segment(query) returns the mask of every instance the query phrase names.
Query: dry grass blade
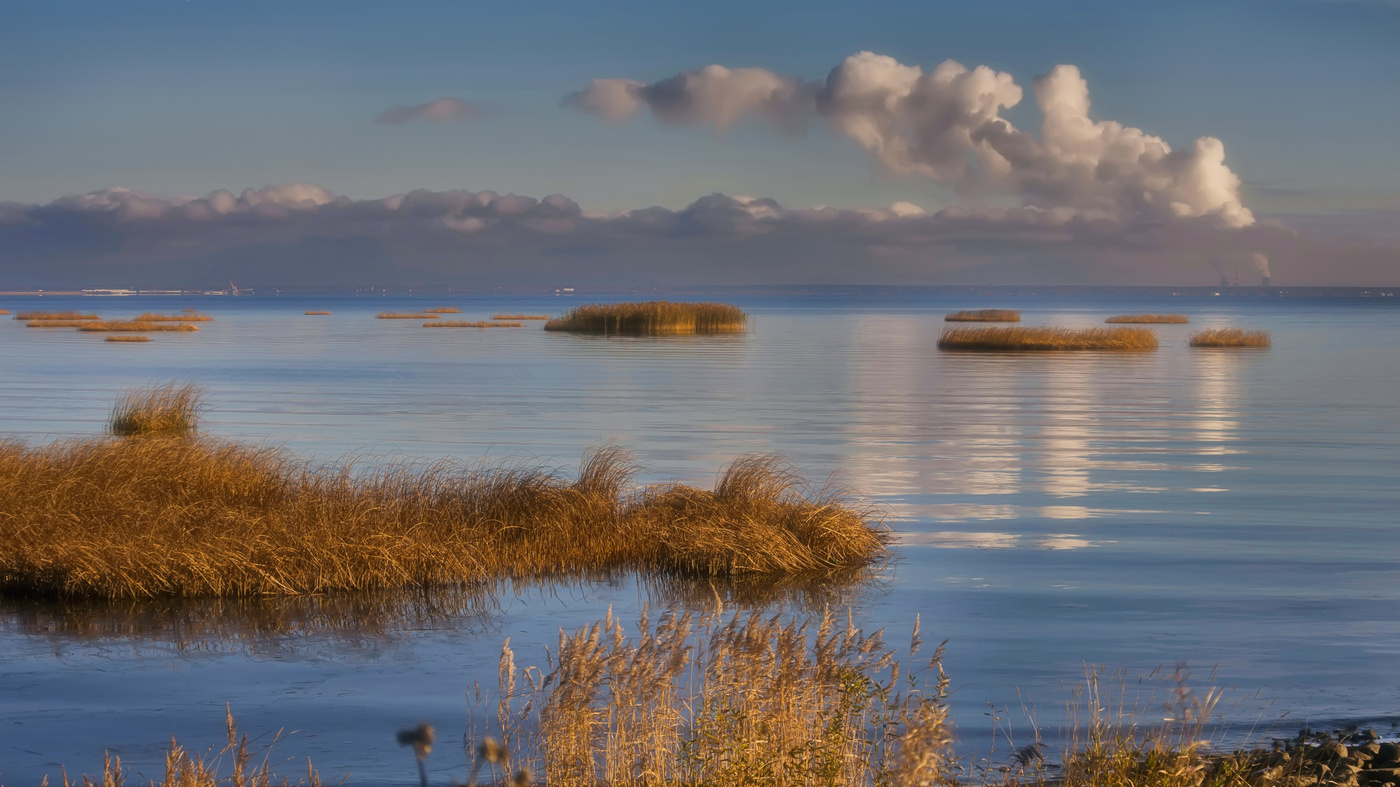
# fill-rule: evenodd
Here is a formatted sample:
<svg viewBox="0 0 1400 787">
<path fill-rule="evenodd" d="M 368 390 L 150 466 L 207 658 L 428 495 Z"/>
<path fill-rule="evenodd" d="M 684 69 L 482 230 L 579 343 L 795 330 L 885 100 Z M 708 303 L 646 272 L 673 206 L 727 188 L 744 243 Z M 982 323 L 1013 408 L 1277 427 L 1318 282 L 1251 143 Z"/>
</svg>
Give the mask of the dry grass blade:
<svg viewBox="0 0 1400 787">
<path fill-rule="evenodd" d="M 992 309 L 983 309 L 981 310 L 964 310 L 945 315 L 945 321 L 952 322 L 1021 322 L 1021 313 L 1016 310 Z"/>
<path fill-rule="evenodd" d="M 1190 347 L 1207 348 L 1267 348 L 1271 346 L 1271 334 L 1266 331 L 1248 331 L 1238 328 L 1208 329 L 1192 334 L 1189 340 Z"/>
<path fill-rule="evenodd" d="M 519 328 L 524 326 L 522 322 L 470 321 L 438 321 L 424 323 L 422 327 L 431 328 Z"/>
<path fill-rule="evenodd" d="M 545 330 L 610 335 L 644 335 L 711 334 L 741 333 L 747 331 L 748 315 L 735 306 L 717 303 L 680 303 L 664 301 L 652 301 L 640 303 L 591 304 L 577 307 L 546 323 Z"/>
<path fill-rule="evenodd" d="M 304 312 L 305 315 L 331 315 L 333 312 L 326 310 L 309 310 Z"/>
<path fill-rule="evenodd" d="M 126 335 L 124 336 L 110 336 L 104 337 L 105 342 L 118 343 L 143 343 L 151 341 L 149 337 L 142 335 Z"/>
<path fill-rule="evenodd" d="M 1133 315 L 1118 315 L 1106 319 L 1104 323 L 1115 324 L 1189 324 L 1189 316 L 1177 314 L 1135 314 Z"/>
<path fill-rule="evenodd" d="M 551 318 L 547 315 L 515 314 L 496 313 L 492 315 L 492 320 L 502 320 L 515 321 L 528 320 L 532 321 L 537 320 L 548 320 Z"/>
<path fill-rule="evenodd" d="M 213 317 L 186 309 L 179 313 L 173 314 L 164 314 L 148 312 L 137 316 L 133 321 L 138 322 L 203 322 L 212 321 Z"/>
<path fill-rule="evenodd" d="M 186 437 L 194 435 L 198 429 L 198 422 L 204 406 L 204 392 L 194 385 L 170 384 L 131 392 L 119 398 L 109 417 L 108 432 L 119 437 L 135 437 L 156 435 Z"/>
<path fill-rule="evenodd" d="M 197 326 L 182 322 L 147 322 L 125 321 L 104 321 L 81 324 L 77 329 L 86 332 L 195 332 L 199 330 Z"/>
<path fill-rule="evenodd" d="M 377 319 L 436 319 L 440 315 L 430 312 L 424 311 L 422 312 L 381 312 L 376 315 Z"/>
<path fill-rule="evenodd" d="M 100 319 L 96 314 L 85 314 L 78 312 L 53 312 L 31 311 L 29 312 L 21 312 L 15 315 L 13 319 L 28 321 L 71 320 L 91 321 Z"/>
<path fill-rule="evenodd" d="M 950 328 L 945 330 L 938 341 L 938 349 L 952 351 L 979 351 L 983 352 L 1014 351 L 1124 350 L 1155 350 L 1159 345 L 1152 330 L 1140 328 L 1084 329 L 1042 327 L 1021 327 L 1011 328 L 989 327 L 985 328 Z"/>
</svg>

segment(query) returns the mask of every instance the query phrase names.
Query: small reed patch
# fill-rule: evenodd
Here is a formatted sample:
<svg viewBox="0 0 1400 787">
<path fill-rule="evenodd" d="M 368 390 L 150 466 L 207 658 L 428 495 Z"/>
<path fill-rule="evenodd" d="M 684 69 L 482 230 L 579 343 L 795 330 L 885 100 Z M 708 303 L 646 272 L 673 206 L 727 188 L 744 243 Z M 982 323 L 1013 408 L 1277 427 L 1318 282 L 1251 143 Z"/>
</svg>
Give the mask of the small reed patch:
<svg viewBox="0 0 1400 787">
<path fill-rule="evenodd" d="M 1016 310 L 992 309 L 983 309 L 981 310 L 964 310 L 945 315 L 945 321 L 950 322 L 1021 322 L 1021 313 Z"/>
<path fill-rule="evenodd" d="M 1202 330 L 1191 335 L 1188 342 L 1191 347 L 1206 348 L 1267 348 L 1271 346 L 1271 334 L 1266 331 L 1248 331 L 1238 328 L 1218 328 Z"/>
<path fill-rule="evenodd" d="M 421 310 L 425 313 L 438 314 L 456 314 L 461 313 L 461 309 L 454 307 L 434 307 L 432 308 L 428 308 Z"/>
<path fill-rule="evenodd" d="M 110 336 L 104 337 L 104 341 L 116 343 L 143 343 L 151 341 L 148 336 L 140 335 L 121 335 L 119 336 Z"/>
<path fill-rule="evenodd" d="M 639 303 L 589 304 L 574 308 L 560 317 L 547 321 L 544 330 L 609 335 L 668 335 L 691 334 L 703 335 L 741 333 L 747 331 L 748 315 L 733 305 L 707 302 L 695 303 L 652 301 Z"/>
<path fill-rule="evenodd" d="M 305 315 L 331 315 L 333 312 L 326 310 L 309 310 L 304 312 Z"/>
<path fill-rule="evenodd" d="M 79 331 L 88 332 L 134 332 L 138 333 L 155 332 L 195 332 L 199 330 L 197 326 L 182 322 L 105 321 L 87 323 L 77 326 Z"/>
<path fill-rule="evenodd" d="M 63 320 L 99 320 L 100 316 L 93 314 L 85 314 L 78 312 L 54 312 L 33 311 L 29 312 L 21 312 L 15 315 L 13 319 L 28 321 Z"/>
<path fill-rule="evenodd" d="M 376 315 L 376 319 L 436 319 L 440 316 L 436 313 L 426 312 L 381 312 Z"/>
<path fill-rule="evenodd" d="M 525 326 L 522 322 L 482 321 L 439 321 L 435 322 L 425 322 L 422 327 L 429 328 L 520 328 Z"/>
<path fill-rule="evenodd" d="M 189 437 L 197 432 L 199 418 L 204 406 L 204 392 L 196 386 L 170 384 L 133 391 L 122 395 L 114 406 L 109 417 L 108 432 L 118 437 L 139 437 L 155 435 Z M 146 338 L 142 337 L 108 337 L 115 339 Z"/>
<path fill-rule="evenodd" d="M 189 310 L 184 310 L 176 314 L 144 313 L 134 318 L 134 322 L 205 322 L 214 320 L 210 316 Z"/>
<path fill-rule="evenodd" d="M 1142 328 L 1089 328 L 1085 329 L 1042 327 L 988 328 L 950 328 L 945 330 L 937 343 L 940 350 L 993 352 L 1003 351 L 1133 350 L 1152 350 L 1158 347 L 1156 336 L 1151 330 Z"/>
<path fill-rule="evenodd" d="M 11 313 L 9 310 L 1 309 L 0 310 L 0 315 L 8 315 Z"/>
<path fill-rule="evenodd" d="M 1172 314 L 1138 314 L 1136 315 L 1118 315 L 1106 319 L 1104 323 L 1113 324 L 1189 324 L 1189 319 L 1186 315 Z"/>
<path fill-rule="evenodd" d="M 99 321 L 93 320 L 37 320 L 24 323 L 29 328 L 80 328 L 84 326 L 96 324 Z"/>
<path fill-rule="evenodd" d="M 547 315 L 513 314 L 496 313 L 492 315 L 492 320 L 525 321 L 546 321 L 551 318 Z"/>
</svg>

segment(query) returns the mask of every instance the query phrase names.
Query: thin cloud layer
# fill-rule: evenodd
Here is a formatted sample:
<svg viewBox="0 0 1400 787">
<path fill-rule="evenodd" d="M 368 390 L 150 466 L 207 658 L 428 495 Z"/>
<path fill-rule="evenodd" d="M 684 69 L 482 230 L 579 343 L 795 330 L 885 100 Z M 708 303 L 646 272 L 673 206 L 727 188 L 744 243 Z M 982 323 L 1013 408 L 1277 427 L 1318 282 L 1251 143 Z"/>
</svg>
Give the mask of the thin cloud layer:
<svg viewBox="0 0 1400 787">
<path fill-rule="evenodd" d="M 731 69 L 715 65 L 648 84 L 624 79 L 599 79 L 563 100 L 565 105 L 617 122 L 646 109 L 665 124 L 709 124 L 721 130 L 750 115 L 787 130 L 800 130 L 809 118 L 820 117 L 859 146 L 887 172 L 950 185 L 969 198 L 1014 197 L 1025 206 L 1047 210 L 1072 209 L 1085 217 L 1124 222 L 1144 220 L 1207 219 L 1227 228 L 1250 227 L 1256 218 L 1241 201 L 1239 177 L 1225 165 L 1222 141 L 1202 136 L 1186 149 L 1174 150 L 1159 137 L 1113 121 L 1093 121 L 1087 83 L 1074 65 L 1061 65 L 1033 81 L 1032 90 L 1043 119 L 1039 137 L 1016 128 L 1000 114 L 1023 101 L 1023 89 L 1010 74 L 982 66 L 971 68 L 949 59 L 930 71 L 870 52 L 860 52 L 833 68 L 824 82 L 810 83 L 757 68 Z"/>
<path fill-rule="evenodd" d="M 423 104 L 413 105 L 398 104 L 387 109 L 375 118 L 375 123 L 398 125 L 416 121 L 437 122 L 476 119 L 484 116 L 484 110 L 457 97 L 444 97 Z"/>
</svg>

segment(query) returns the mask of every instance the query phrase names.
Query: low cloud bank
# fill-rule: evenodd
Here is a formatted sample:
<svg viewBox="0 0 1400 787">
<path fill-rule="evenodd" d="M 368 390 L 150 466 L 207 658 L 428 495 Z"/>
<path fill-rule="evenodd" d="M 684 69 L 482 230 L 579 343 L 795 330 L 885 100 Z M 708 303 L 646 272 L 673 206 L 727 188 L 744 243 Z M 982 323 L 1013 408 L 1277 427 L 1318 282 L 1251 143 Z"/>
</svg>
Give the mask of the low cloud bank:
<svg viewBox="0 0 1400 787">
<path fill-rule="evenodd" d="M 483 117 L 485 113 L 478 107 L 459 98 L 451 97 L 444 97 L 420 105 L 395 105 L 387 109 L 375 118 L 375 123 L 399 125 L 415 121 L 437 122 L 474 119 Z"/>
</svg>

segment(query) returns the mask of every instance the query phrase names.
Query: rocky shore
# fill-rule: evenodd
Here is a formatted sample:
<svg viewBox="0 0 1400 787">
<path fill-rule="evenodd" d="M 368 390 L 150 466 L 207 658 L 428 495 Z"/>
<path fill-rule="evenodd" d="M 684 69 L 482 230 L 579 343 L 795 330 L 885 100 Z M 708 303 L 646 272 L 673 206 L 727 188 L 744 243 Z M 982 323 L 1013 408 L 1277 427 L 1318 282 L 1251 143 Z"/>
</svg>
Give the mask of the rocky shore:
<svg viewBox="0 0 1400 787">
<path fill-rule="evenodd" d="M 1353 729 L 1330 732 L 1302 731 L 1296 738 L 1275 741 L 1270 748 L 1246 751 L 1221 758 L 1216 767 L 1234 770 L 1250 782 L 1277 787 L 1397 787 L 1400 783 L 1400 743 L 1381 741 L 1374 730 L 1357 731 Z"/>
</svg>

